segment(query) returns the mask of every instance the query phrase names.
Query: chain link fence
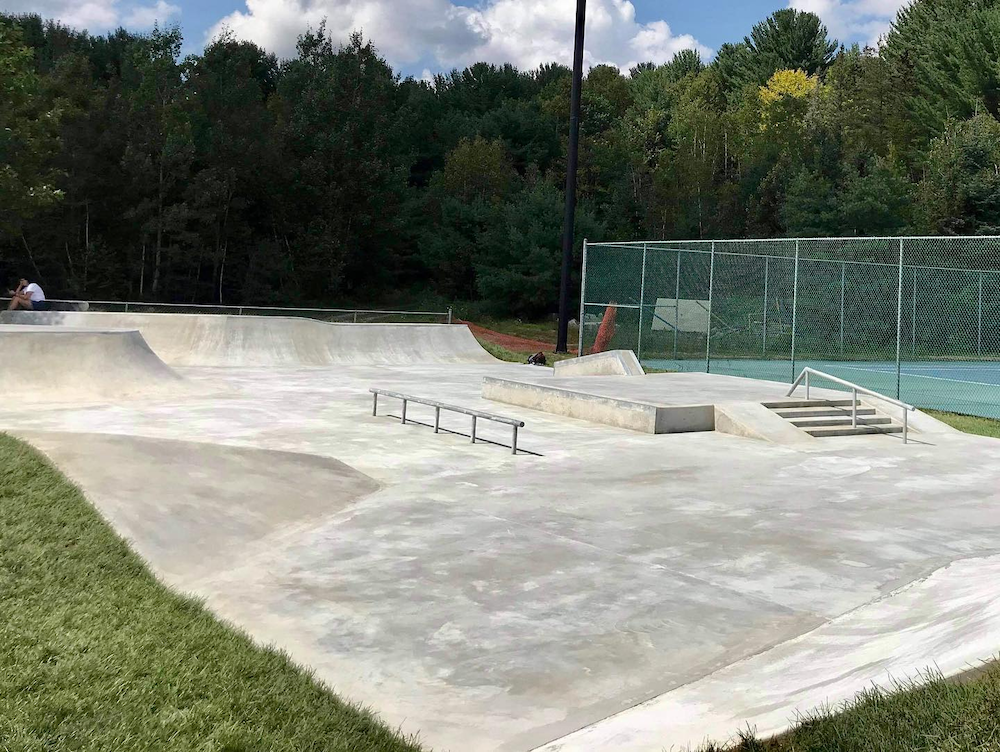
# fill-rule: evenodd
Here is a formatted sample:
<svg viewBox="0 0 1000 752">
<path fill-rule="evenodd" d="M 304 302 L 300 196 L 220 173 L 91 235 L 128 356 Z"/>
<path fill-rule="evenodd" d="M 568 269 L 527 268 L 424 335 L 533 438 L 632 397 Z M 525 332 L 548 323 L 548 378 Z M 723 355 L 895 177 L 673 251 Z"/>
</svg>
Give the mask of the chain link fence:
<svg viewBox="0 0 1000 752">
<path fill-rule="evenodd" d="M 580 336 L 581 353 L 601 349 L 633 349 L 647 367 L 679 371 L 699 371 L 789 382 L 807 365 L 919 406 L 1000 419 L 1000 237 L 853 238 L 585 243 Z"/>
<path fill-rule="evenodd" d="M 48 299 L 49 310 L 102 312 L 107 313 L 150 313 L 205 314 L 213 315 L 303 317 L 334 323 L 453 323 L 453 312 L 450 307 L 445 311 L 426 311 L 263 306 L 241 306 L 202 304 L 156 303 L 124 301 Z M 0 296 L 0 310 L 4 309 L 11 298 Z"/>
</svg>

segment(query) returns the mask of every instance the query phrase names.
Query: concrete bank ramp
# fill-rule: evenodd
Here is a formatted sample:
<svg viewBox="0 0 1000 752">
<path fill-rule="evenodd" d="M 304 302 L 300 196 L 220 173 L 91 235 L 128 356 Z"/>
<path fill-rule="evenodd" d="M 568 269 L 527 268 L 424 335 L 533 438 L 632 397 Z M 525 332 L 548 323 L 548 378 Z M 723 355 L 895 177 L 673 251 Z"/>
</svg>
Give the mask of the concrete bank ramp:
<svg viewBox="0 0 1000 752">
<path fill-rule="evenodd" d="M 155 353 L 166 363 L 177 366 L 236 367 L 283 367 L 349 365 L 398 365 L 430 363 L 493 363 L 498 362 L 484 350 L 466 326 L 439 324 L 337 324 L 293 317 L 81 312 L 6 312 L 0 316 L 0 323 L 107 329 L 137 329 Z"/>
<path fill-rule="evenodd" d="M 374 479 L 335 459 L 286 452 L 132 436 L 46 432 L 18 432 L 18 436 L 45 453 L 87 496 L 100 512 L 161 577 L 172 585 L 185 588 L 252 559 L 288 530 L 306 527 L 335 514 L 381 487 Z"/>
<path fill-rule="evenodd" d="M 193 393 L 198 389 L 185 380 L 154 353 L 137 330 L 102 330 L 36 326 L 12 326 L 0 324 L 0 392 L 4 397 L 36 402 L 58 402 L 96 399 L 101 401 Z"/>
<path fill-rule="evenodd" d="M 645 372 L 634 352 L 630 350 L 613 350 L 555 362 L 553 367 L 555 376 L 644 376 Z"/>
</svg>

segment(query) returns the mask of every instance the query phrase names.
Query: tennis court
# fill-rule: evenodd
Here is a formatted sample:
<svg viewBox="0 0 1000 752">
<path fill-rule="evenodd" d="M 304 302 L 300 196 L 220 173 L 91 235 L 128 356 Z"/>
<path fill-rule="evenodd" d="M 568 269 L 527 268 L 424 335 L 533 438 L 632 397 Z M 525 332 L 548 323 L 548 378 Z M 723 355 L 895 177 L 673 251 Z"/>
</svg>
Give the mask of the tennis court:
<svg viewBox="0 0 1000 752">
<path fill-rule="evenodd" d="M 702 371 L 790 383 L 807 366 L 919 406 L 1000 419 L 1000 236 L 968 237 L 822 238 L 799 239 L 658 241 L 584 244 L 580 348 L 633 349 L 647 367 L 683 371 Z"/>
<path fill-rule="evenodd" d="M 899 384 L 899 398 L 922 408 L 936 409 L 1000 419 L 1000 361 L 919 361 L 900 363 Z M 807 366 L 895 397 L 897 393 L 897 370 L 895 361 L 872 362 L 819 360 L 802 360 L 795 363 L 795 377 Z M 712 373 L 791 383 L 793 376 L 791 360 L 718 359 L 713 357 L 709 366 Z M 705 359 L 643 359 L 643 365 L 653 369 L 684 371 L 706 371 Z M 823 385 L 838 389 L 835 384 Z"/>
</svg>

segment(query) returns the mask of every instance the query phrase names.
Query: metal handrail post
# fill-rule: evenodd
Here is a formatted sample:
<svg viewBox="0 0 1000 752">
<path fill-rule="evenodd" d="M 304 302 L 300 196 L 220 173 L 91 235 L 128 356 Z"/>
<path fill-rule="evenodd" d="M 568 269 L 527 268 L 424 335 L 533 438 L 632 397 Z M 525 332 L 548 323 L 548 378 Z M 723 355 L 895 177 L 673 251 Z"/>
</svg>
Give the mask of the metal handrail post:
<svg viewBox="0 0 1000 752">
<path fill-rule="evenodd" d="M 852 428 L 857 428 L 857 424 L 858 398 L 858 393 L 857 389 L 852 389 Z"/>
<path fill-rule="evenodd" d="M 378 393 L 376 391 L 373 395 L 373 406 L 372 415 L 377 416 Z"/>
<path fill-rule="evenodd" d="M 908 443 L 908 413 L 909 411 L 904 408 L 903 413 L 903 438 L 904 444 Z"/>
<path fill-rule="evenodd" d="M 512 454 L 515 455 L 517 454 L 517 446 L 518 430 L 518 426 L 515 425 L 511 427 L 513 432 L 512 437 Z"/>
<path fill-rule="evenodd" d="M 453 310 L 451 306 L 449 306 L 447 312 L 447 322 L 449 325 L 453 323 Z"/>
<path fill-rule="evenodd" d="M 805 390 L 806 400 L 810 400 L 810 374 L 807 370 L 805 378 Z"/>
<path fill-rule="evenodd" d="M 476 443 L 477 416 L 473 415 L 471 418 L 471 443 Z"/>
<path fill-rule="evenodd" d="M 406 423 L 407 401 L 406 399 L 403 399 L 402 402 L 401 419 L 401 423 L 404 424 Z"/>
<path fill-rule="evenodd" d="M 440 413 L 441 407 L 435 407 L 435 414 L 434 433 L 439 433 L 440 417 Z"/>
</svg>

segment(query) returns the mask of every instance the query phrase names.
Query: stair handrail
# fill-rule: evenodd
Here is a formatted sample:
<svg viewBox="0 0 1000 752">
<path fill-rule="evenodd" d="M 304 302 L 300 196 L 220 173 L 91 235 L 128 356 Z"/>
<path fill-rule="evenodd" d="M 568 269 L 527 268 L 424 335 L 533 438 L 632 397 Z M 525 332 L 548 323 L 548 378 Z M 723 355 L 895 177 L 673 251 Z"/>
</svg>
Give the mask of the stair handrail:
<svg viewBox="0 0 1000 752">
<path fill-rule="evenodd" d="M 916 407 L 897 399 L 892 398 L 868 388 L 810 367 L 804 367 L 799 375 L 793 383 L 786 396 L 791 397 L 804 380 L 805 384 L 806 400 L 810 399 L 810 375 L 834 382 L 851 389 L 852 393 L 852 427 L 857 429 L 858 394 L 862 393 L 889 403 L 898 407 L 902 408 L 903 437 L 904 445 L 908 440 L 908 415 L 910 411 L 916 411 Z"/>
</svg>

